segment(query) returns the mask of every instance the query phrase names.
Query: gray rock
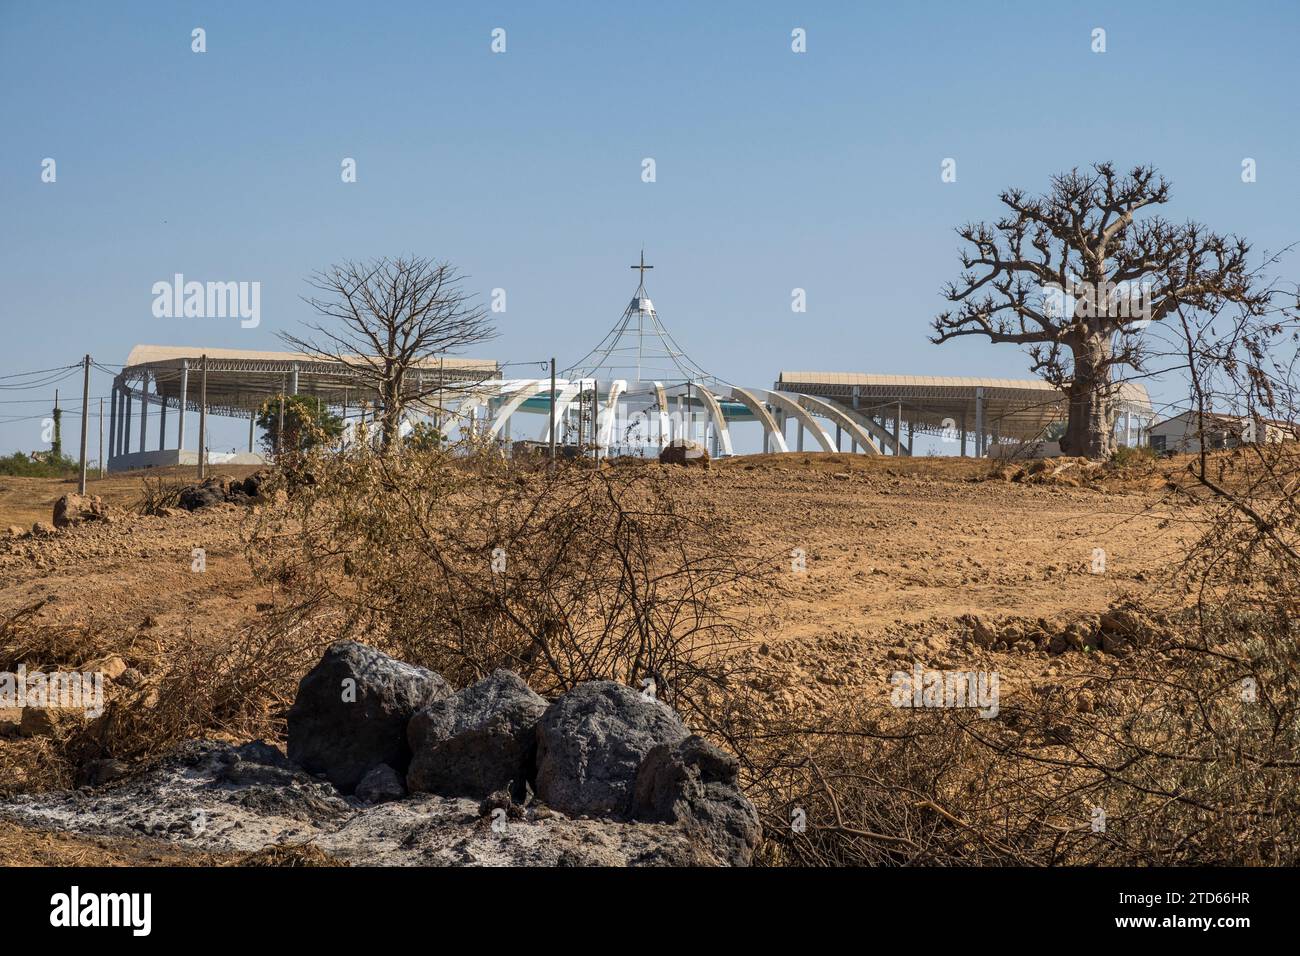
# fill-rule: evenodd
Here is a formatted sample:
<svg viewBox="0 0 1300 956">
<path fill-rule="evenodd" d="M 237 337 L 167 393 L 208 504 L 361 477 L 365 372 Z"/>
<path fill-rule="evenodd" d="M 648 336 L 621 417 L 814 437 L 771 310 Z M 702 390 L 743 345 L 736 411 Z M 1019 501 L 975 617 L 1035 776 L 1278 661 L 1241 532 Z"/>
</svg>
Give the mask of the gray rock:
<svg viewBox="0 0 1300 956">
<path fill-rule="evenodd" d="M 664 464 L 673 464 L 708 468 L 710 461 L 708 451 L 704 445 L 691 439 L 676 438 L 665 445 L 659 454 L 659 461 Z"/>
<path fill-rule="evenodd" d="M 555 701 L 538 722 L 537 796 L 548 805 L 569 814 L 619 816 L 627 812 L 637 771 L 647 753 L 657 745 L 675 743 L 688 736 L 688 730 L 671 708 L 624 685 L 608 681 L 582 683 Z"/>
<path fill-rule="evenodd" d="M 405 796 L 407 792 L 400 775 L 391 767 L 386 764 L 379 764 L 366 773 L 356 787 L 355 796 L 366 803 L 375 804 L 400 799 Z"/>
<path fill-rule="evenodd" d="M 430 704 L 415 715 L 408 726 L 408 739 L 413 757 L 406 778 L 410 791 L 483 798 L 499 790 L 508 790 L 516 797 L 521 797 L 535 766 L 537 721 L 547 709 L 547 701 L 532 691 L 520 677 L 507 670 L 496 670 L 492 675 L 449 697 Z"/>
<path fill-rule="evenodd" d="M 178 503 L 180 507 L 188 511 L 193 511 L 219 504 L 226 500 L 226 493 L 221 479 L 214 477 L 206 480 L 202 483 L 188 486 L 182 489 L 178 495 Z"/>
<path fill-rule="evenodd" d="M 340 791 L 351 793 L 366 772 L 378 764 L 384 763 L 404 775 L 411 759 L 406 734 L 408 721 L 416 711 L 452 693 L 444 678 L 426 669 L 406 664 L 359 643 L 344 640 L 331 646 L 317 665 L 300 682 L 296 698 L 287 715 L 287 751 L 289 759 L 311 773 L 324 774 Z"/>
<path fill-rule="evenodd" d="M 761 836 L 761 827 L 756 810 L 737 785 L 738 760 L 699 737 L 693 735 L 678 743 L 658 745 L 647 754 L 637 774 L 630 812 L 631 818 L 652 822 L 675 822 L 683 825 L 692 839 L 701 844 L 722 862 L 735 866 L 748 866 Z"/>
</svg>

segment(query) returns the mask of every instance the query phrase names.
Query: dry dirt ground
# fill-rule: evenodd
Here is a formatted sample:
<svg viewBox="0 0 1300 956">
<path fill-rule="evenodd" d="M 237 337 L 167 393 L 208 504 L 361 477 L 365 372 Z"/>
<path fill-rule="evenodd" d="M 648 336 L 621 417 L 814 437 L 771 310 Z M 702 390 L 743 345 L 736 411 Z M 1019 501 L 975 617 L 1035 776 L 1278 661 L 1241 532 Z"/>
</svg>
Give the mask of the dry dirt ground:
<svg viewBox="0 0 1300 956">
<path fill-rule="evenodd" d="M 755 625 L 755 659 L 764 663 L 773 706 L 810 719 L 841 695 L 888 694 L 888 674 L 918 662 L 928 667 L 997 668 L 1004 694 L 1060 674 L 1072 657 L 1026 648 L 993 650 L 971 642 L 971 619 L 1067 622 L 1127 598 L 1167 605 L 1169 599 L 1155 593 L 1162 573 L 1178 556 L 1179 526 L 1168 522 L 1161 503 L 1165 465 L 1083 485 L 1015 483 L 996 477 L 989 462 L 966 459 L 899 459 L 801 452 L 785 456 L 735 458 L 689 474 L 700 498 L 734 523 L 755 551 L 770 555 L 785 593 L 778 602 L 731 609 L 752 615 Z M 51 621 L 84 621 L 144 640 L 202 635 L 217 639 L 256 617 L 269 595 L 253 584 L 238 540 L 245 509 L 221 505 L 205 512 L 160 518 L 135 517 L 63 531 L 51 537 L 0 537 L 0 615 L 45 598 L 43 614 Z M 0 477 L 0 529 L 49 520 L 54 500 L 76 485 L 55 480 Z M 174 852 L 80 845 L 66 836 L 52 836 L 31 862 L 56 861 L 84 851 L 91 862 L 179 862 Z M 124 509 L 140 498 L 140 474 L 92 481 L 89 491 Z M 9 834 L 0 829 L 0 863 L 15 862 Z M 190 571 L 194 548 L 206 550 L 206 574 Z M 1094 573 L 1095 548 L 1105 552 L 1104 573 Z"/>
</svg>

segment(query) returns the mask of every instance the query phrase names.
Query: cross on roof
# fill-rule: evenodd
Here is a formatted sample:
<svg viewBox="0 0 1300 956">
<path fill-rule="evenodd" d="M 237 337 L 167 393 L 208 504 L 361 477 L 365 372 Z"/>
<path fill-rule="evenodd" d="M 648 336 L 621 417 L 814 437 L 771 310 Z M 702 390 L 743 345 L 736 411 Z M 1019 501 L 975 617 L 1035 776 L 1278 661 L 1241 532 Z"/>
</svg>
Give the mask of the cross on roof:
<svg viewBox="0 0 1300 956">
<path fill-rule="evenodd" d="M 631 266 L 630 268 L 640 270 L 640 281 L 642 285 L 644 282 L 644 271 L 648 269 L 653 269 L 653 266 L 647 266 L 644 262 L 644 250 L 642 250 L 640 256 L 640 264 Z"/>
</svg>

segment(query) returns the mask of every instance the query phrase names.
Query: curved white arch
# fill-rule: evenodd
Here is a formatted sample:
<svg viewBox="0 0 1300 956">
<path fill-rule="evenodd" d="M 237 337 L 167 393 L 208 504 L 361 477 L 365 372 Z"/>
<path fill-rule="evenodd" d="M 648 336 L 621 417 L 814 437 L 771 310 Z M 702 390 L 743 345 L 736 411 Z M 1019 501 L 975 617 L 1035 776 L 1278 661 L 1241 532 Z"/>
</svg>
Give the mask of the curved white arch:
<svg viewBox="0 0 1300 956">
<path fill-rule="evenodd" d="M 835 406 L 840 412 L 866 429 L 873 435 L 885 446 L 889 447 L 895 454 L 909 454 L 893 436 L 868 416 L 864 415 L 859 411 L 841 406 Z M 812 396 L 803 396 L 808 399 Z"/>
<path fill-rule="evenodd" d="M 653 386 L 657 397 L 659 424 L 659 436 L 661 445 L 667 445 L 669 440 L 670 420 L 668 402 L 664 384 L 659 381 L 654 381 Z"/>
<path fill-rule="evenodd" d="M 699 392 L 703 400 L 708 407 L 715 426 L 716 431 L 722 446 L 723 454 L 729 456 L 733 454 L 732 443 L 728 426 L 717 398 L 707 388 L 699 387 Z"/>
<path fill-rule="evenodd" d="M 596 444 L 598 455 L 612 444 L 612 436 L 616 415 L 618 399 L 627 388 L 627 380 L 615 380 L 611 382 L 609 393 L 598 414 L 596 433 L 597 439 Z"/>
<path fill-rule="evenodd" d="M 836 450 L 834 440 L 821 426 L 817 420 L 798 400 L 801 396 L 791 393 L 787 393 L 769 390 L 765 392 L 770 403 L 775 405 L 784 412 L 793 416 L 807 428 L 811 430 L 823 450 L 828 452 Z"/>
<path fill-rule="evenodd" d="M 558 427 L 561 424 L 568 409 L 583 387 L 583 380 L 572 381 L 560 388 L 557 381 L 557 394 L 554 399 L 555 403 L 554 421 Z M 550 441 L 551 421 L 549 416 L 541 441 Z M 549 384 L 543 391 L 549 391 Z"/>
<path fill-rule="evenodd" d="M 529 399 L 539 394 L 549 391 L 549 380 L 526 380 L 516 387 L 514 396 L 500 407 L 488 432 L 488 437 L 495 437 L 504 427 L 513 414 Z"/>
<path fill-rule="evenodd" d="M 731 398 L 743 402 L 762 423 L 765 431 L 765 437 L 770 436 L 775 440 L 778 451 L 783 453 L 789 451 L 783 432 L 778 427 L 775 420 L 762 401 L 751 390 L 733 385 L 731 389 Z"/>
<path fill-rule="evenodd" d="M 827 418 L 848 431 L 853 438 L 863 447 L 865 453 L 880 455 L 883 451 L 865 427 L 842 409 L 837 407 L 832 403 L 813 396 L 798 394 L 798 401 L 810 411 Z"/>
</svg>

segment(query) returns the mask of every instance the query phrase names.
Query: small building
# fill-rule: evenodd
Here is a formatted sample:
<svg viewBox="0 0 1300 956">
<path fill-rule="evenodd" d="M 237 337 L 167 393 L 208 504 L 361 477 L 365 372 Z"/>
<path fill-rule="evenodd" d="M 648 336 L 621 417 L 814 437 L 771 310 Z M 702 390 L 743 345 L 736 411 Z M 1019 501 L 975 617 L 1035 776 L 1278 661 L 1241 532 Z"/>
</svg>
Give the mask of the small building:
<svg viewBox="0 0 1300 956">
<path fill-rule="evenodd" d="M 1157 452 L 1182 453 L 1198 453 L 1202 450 L 1222 450 L 1256 442 L 1271 443 L 1296 439 L 1297 425 L 1276 420 L 1209 413 L 1202 418 L 1196 410 L 1190 410 L 1156 422 L 1149 427 L 1150 447 Z"/>
</svg>

